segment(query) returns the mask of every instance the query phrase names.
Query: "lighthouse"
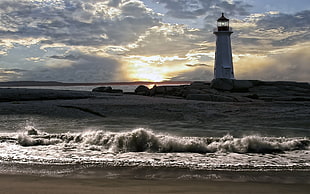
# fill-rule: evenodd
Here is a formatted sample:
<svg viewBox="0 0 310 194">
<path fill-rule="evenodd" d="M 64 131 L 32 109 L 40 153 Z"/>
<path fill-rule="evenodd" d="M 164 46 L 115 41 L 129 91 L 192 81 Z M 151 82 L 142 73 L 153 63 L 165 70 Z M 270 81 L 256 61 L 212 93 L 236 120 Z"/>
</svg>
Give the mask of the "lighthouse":
<svg viewBox="0 0 310 194">
<path fill-rule="evenodd" d="M 214 77 L 215 79 L 220 78 L 230 79 L 234 79 L 234 74 L 232 57 L 231 42 L 230 36 L 233 33 L 231 28 L 229 26 L 229 19 L 228 19 L 224 16 L 223 12 L 222 15 L 217 21 L 217 28 L 213 31 L 216 36 L 216 49 L 215 56 L 214 73 Z"/>
</svg>

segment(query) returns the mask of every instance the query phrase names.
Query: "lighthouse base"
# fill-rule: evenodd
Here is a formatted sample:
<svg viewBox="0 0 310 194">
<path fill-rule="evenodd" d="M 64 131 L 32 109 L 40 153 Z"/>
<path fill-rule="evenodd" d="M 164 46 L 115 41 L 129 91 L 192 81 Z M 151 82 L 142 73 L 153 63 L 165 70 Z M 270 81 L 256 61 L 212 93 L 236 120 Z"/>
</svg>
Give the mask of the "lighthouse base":
<svg viewBox="0 0 310 194">
<path fill-rule="evenodd" d="M 216 78 L 218 79 L 213 79 L 211 82 L 211 88 L 212 88 L 225 91 L 235 91 L 246 92 L 250 89 L 249 88 L 253 87 L 253 82 L 248 80 L 237 80 L 222 78 Z"/>
</svg>

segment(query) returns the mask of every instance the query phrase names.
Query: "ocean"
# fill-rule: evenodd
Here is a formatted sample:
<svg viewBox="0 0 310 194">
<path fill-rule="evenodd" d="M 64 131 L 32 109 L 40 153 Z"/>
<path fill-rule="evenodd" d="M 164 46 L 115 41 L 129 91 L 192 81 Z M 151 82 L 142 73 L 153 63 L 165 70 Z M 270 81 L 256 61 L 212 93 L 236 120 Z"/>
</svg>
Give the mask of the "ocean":
<svg viewBox="0 0 310 194">
<path fill-rule="evenodd" d="M 295 183 L 310 183 L 309 175 L 310 169 L 310 127 L 306 121 L 302 124 L 297 120 L 289 125 L 269 122 L 264 124 L 259 117 L 253 118 L 252 122 L 240 122 L 226 118 L 208 122 L 200 122 L 199 119 L 194 120 L 163 119 L 150 121 L 142 117 L 138 118 L 120 116 L 116 117 L 81 117 L 77 115 L 73 117 L 53 117 L 40 114 L 16 114 L 6 109 L 6 114 L 2 113 L 0 117 L 0 174 L 21 174 L 60 177 L 97 177 L 115 179 L 126 177 L 131 177 L 137 179 L 192 179 L 207 180 L 252 181 Z M 93 87 L 58 87 L 53 89 L 89 90 Z M 133 91 L 136 86 L 116 86 L 125 91 Z M 22 102 L 10 102 L 10 106 L 17 105 Z"/>
</svg>

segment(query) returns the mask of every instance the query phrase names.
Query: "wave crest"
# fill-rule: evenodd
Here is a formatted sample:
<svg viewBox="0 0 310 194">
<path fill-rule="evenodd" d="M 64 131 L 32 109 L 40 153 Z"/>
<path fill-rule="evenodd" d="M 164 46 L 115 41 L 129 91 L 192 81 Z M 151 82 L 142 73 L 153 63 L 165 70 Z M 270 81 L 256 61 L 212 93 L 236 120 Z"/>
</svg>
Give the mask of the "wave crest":
<svg viewBox="0 0 310 194">
<path fill-rule="evenodd" d="M 237 138 L 227 135 L 221 138 L 213 137 L 179 137 L 170 135 L 156 134 L 153 131 L 141 128 L 133 130 L 134 131 L 116 133 L 103 131 L 91 131 L 80 133 L 50 134 L 40 132 L 33 128 L 31 128 L 31 132 L 23 133 L 18 136 L 17 141 L 20 145 L 25 146 L 50 145 L 62 143 L 73 143 L 81 145 L 93 145 L 100 146 L 100 148 L 114 152 L 158 152 L 162 153 L 179 152 L 202 153 L 223 152 L 246 153 L 276 153 L 295 150 L 308 150 L 309 148 L 310 142 L 308 138 L 283 138 L 254 136 L 246 136 L 241 138 Z"/>
</svg>

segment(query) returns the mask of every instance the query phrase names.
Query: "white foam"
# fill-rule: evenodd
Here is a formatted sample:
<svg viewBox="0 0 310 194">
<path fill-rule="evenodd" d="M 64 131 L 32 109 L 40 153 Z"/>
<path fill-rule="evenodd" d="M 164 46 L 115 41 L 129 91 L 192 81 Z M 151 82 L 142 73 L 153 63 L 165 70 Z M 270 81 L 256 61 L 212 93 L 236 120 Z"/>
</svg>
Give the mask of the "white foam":
<svg viewBox="0 0 310 194">
<path fill-rule="evenodd" d="M 92 145 L 99 146 L 103 149 L 113 152 L 154 152 L 173 153 L 177 152 L 200 153 L 220 152 L 243 153 L 276 153 L 295 150 L 308 150 L 310 142 L 308 138 L 289 138 L 263 137 L 255 135 L 238 138 L 228 135 L 221 138 L 211 137 L 180 137 L 169 135 L 157 134 L 152 131 L 143 128 L 135 129 L 131 131 L 124 132 L 88 131 L 80 133 L 49 134 L 38 131 L 33 128 L 28 128 L 30 129 L 26 132 L 19 134 L 17 140 L 20 145 L 25 146 L 50 145 L 61 143 L 77 143 L 83 145 Z"/>
</svg>

